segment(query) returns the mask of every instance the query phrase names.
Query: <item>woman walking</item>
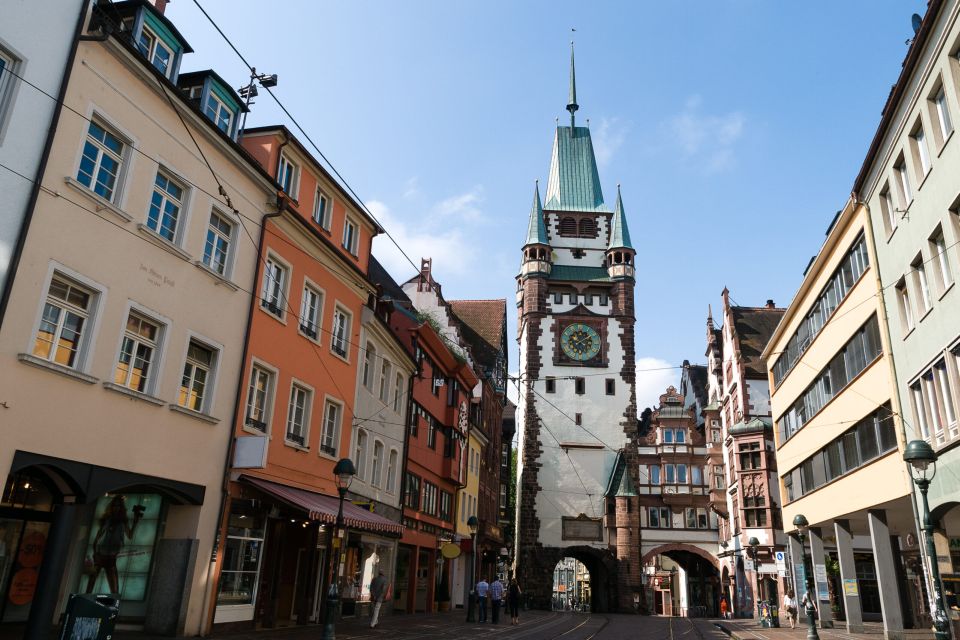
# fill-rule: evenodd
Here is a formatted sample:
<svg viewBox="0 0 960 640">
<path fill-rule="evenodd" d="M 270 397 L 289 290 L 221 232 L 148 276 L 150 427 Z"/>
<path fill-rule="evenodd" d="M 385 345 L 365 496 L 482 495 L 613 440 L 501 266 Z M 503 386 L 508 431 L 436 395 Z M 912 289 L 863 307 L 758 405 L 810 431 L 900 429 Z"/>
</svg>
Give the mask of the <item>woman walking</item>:
<svg viewBox="0 0 960 640">
<path fill-rule="evenodd" d="M 796 625 L 798 614 L 797 601 L 793 589 L 788 589 L 783 599 L 783 606 L 787 613 L 790 623 L 791 629 L 794 629 Z"/>
<path fill-rule="evenodd" d="M 519 610 L 521 591 L 518 585 L 516 578 L 512 578 L 510 582 L 507 595 L 507 604 L 511 619 L 511 625 L 519 625 Z"/>
</svg>

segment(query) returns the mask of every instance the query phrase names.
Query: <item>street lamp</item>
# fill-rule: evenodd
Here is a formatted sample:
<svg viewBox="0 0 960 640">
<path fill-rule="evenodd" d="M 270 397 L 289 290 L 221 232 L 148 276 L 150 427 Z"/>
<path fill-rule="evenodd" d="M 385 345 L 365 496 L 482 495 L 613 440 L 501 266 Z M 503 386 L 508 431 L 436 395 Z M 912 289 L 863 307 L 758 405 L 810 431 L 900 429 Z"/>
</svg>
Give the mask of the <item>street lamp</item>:
<svg viewBox="0 0 960 640">
<path fill-rule="evenodd" d="M 758 562 L 759 546 L 759 541 L 757 537 L 750 537 L 748 541 L 748 552 L 753 562 L 753 566 L 755 577 L 755 592 L 756 604 L 758 615 L 758 620 L 761 620 L 761 606 L 762 602 L 761 585 L 761 581 Z"/>
<path fill-rule="evenodd" d="M 913 440 L 908 443 L 903 456 L 904 460 L 912 466 L 913 481 L 921 492 L 923 504 L 923 530 L 925 534 L 926 550 L 931 571 L 935 600 L 934 621 L 936 640 L 949 640 L 949 634 L 943 599 L 940 575 L 933 536 L 933 526 L 931 520 L 927 494 L 929 486 L 935 475 L 937 456 L 929 444 L 923 440 Z"/>
<path fill-rule="evenodd" d="M 813 598 L 815 598 L 812 572 L 808 572 L 806 568 L 808 558 L 805 543 L 806 534 L 809 524 L 805 516 L 799 514 L 793 519 L 793 524 L 798 530 L 797 536 L 802 548 L 802 563 L 804 571 L 806 596 L 806 601 L 805 614 L 807 618 L 808 627 L 807 636 L 807 640 L 819 640 L 815 619 L 816 611 Z"/>
<path fill-rule="evenodd" d="M 343 505 L 346 493 L 356 472 L 354 465 L 349 458 L 343 458 L 338 461 L 333 470 L 339 496 L 338 511 L 335 524 L 335 533 L 331 531 L 331 539 L 328 571 L 331 575 L 325 606 L 324 626 L 320 640 L 335 640 L 335 618 L 339 599 L 337 583 L 344 530 Z"/>
<path fill-rule="evenodd" d="M 476 516 L 472 515 L 467 519 L 467 524 L 471 532 L 471 553 L 470 570 L 468 580 L 466 584 L 467 598 L 467 617 L 466 622 L 471 623 L 475 622 L 474 599 L 474 578 L 476 555 L 476 538 L 479 522 Z"/>
</svg>

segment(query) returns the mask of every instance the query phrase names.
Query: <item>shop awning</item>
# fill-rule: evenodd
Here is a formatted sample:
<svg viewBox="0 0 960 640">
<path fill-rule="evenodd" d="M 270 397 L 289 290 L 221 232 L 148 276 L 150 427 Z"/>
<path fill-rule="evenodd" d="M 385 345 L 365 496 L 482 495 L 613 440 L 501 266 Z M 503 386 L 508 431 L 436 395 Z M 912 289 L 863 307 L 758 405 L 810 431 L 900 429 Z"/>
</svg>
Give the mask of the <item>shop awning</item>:
<svg viewBox="0 0 960 640">
<path fill-rule="evenodd" d="M 336 522 L 339 498 L 307 490 L 281 484 L 246 475 L 242 475 L 241 480 L 290 505 L 308 512 L 309 519 L 332 525 Z M 399 536 L 403 534 L 403 526 L 399 523 L 361 508 L 346 500 L 343 505 L 344 521 L 346 528 L 392 534 Z"/>
</svg>

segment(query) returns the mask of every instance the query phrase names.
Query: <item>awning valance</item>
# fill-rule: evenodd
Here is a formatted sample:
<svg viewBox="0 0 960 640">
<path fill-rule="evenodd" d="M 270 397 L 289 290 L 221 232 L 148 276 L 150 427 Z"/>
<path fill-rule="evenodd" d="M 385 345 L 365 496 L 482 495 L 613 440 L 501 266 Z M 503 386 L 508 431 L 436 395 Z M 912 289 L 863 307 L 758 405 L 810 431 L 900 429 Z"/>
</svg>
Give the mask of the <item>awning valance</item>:
<svg viewBox="0 0 960 640">
<path fill-rule="evenodd" d="M 309 519 L 319 521 L 326 524 L 335 524 L 337 515 L 339 498 L 307 490 L 281 484 L 246 475 L 242 475 L 241 480 L 282 501 L 307 512 Z M 403 526 L 399 523 L 359 507 L 348 501 L 344 501 L 343 508 L 345 526 L 352 529 L 392 534 L 399 536 L 403 534 Z"/>
</svg>

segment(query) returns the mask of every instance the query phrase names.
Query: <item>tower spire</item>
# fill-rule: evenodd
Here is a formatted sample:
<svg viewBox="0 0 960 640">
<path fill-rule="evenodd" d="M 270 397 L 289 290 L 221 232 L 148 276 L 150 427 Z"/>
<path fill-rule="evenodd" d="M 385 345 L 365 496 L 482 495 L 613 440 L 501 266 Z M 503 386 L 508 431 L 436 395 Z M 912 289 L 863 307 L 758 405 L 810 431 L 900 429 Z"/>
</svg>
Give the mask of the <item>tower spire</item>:
<svg viewBox="0 0 960 640">
<path fill-rule="evenodd" d="M 574 57 L 574 43 L 571 39 L 571 52 L 570 65 L 568 102 L 566 109 L 570 112 L 571 118 L 571 128 L 575 128 L 575 113 L 579 107 L 577 103 L 576 92 L 575 70 Z"/>
</svg>

